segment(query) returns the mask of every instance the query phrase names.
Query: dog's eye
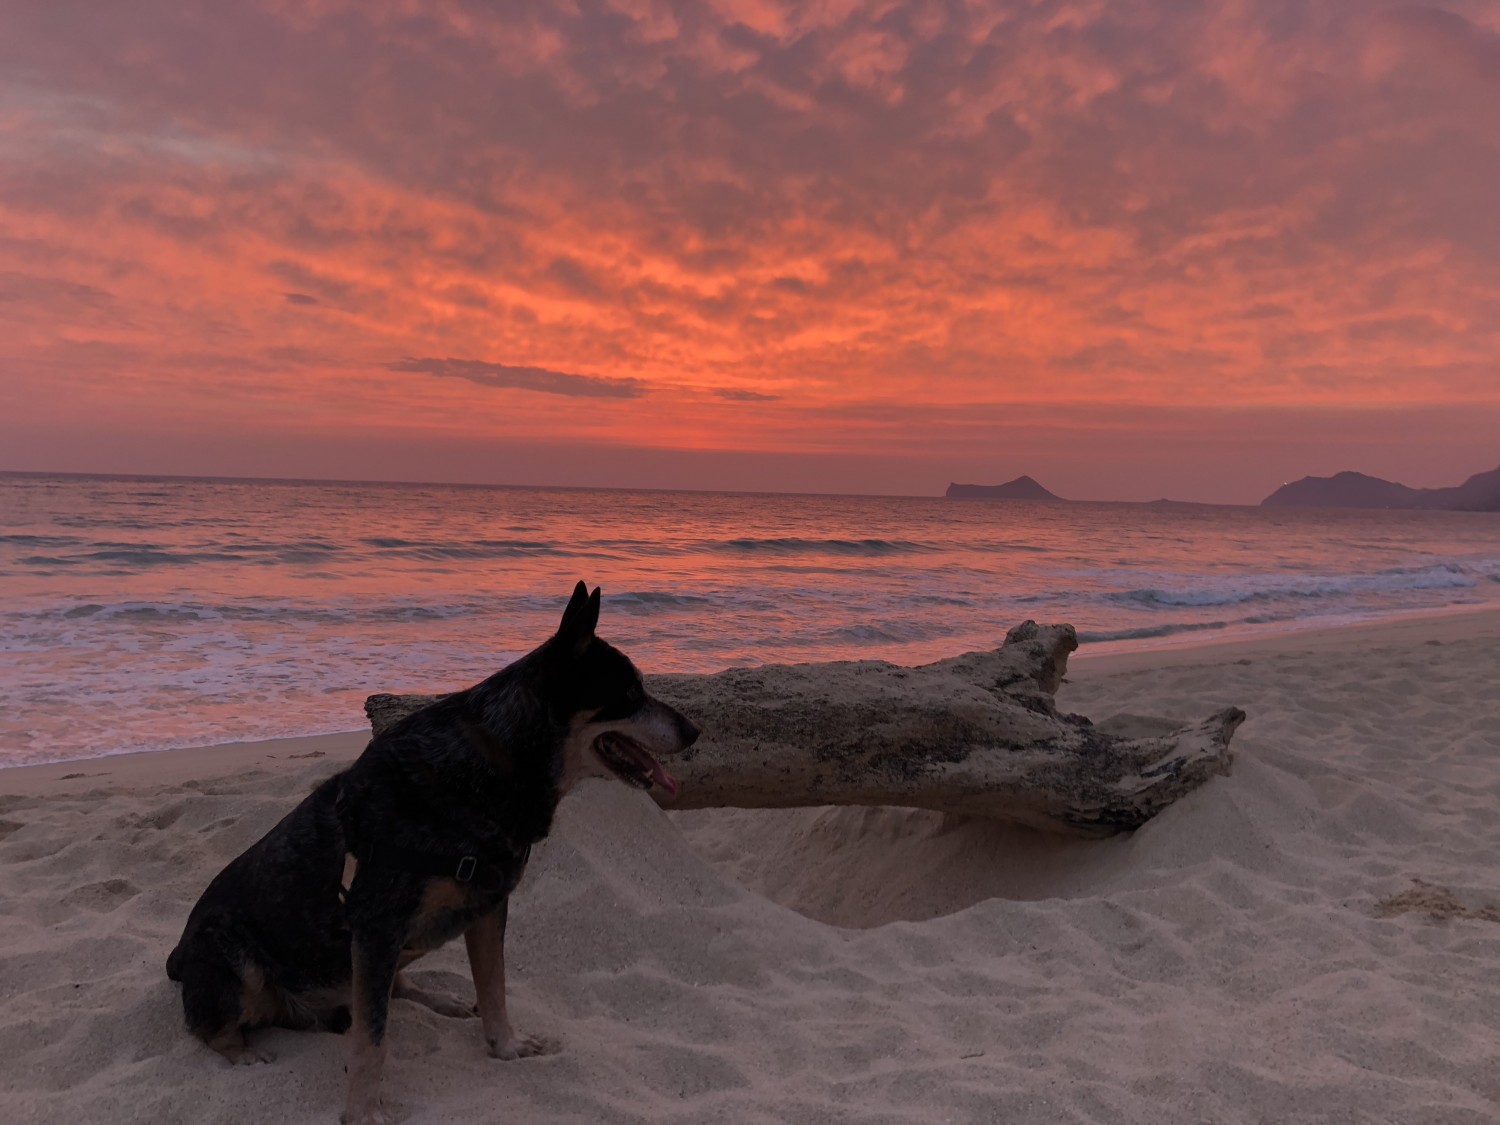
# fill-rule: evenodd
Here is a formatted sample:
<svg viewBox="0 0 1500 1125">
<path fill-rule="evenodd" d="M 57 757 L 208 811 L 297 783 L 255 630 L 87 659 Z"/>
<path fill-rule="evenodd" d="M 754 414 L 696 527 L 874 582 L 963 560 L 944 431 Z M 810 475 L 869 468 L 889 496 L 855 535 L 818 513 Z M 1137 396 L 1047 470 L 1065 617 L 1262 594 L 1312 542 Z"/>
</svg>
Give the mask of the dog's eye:
<svg viewBox="0 0 1500 1125">
<path fill-rule="evenodd" d="M 632 714 L 638 710 L 644 700 L 644 693 L 626 693 L 616 698 L 613 702 L 606 702 L 595 717 L 595 721 L 607 721 L 624 718 Z"/>
</svg>

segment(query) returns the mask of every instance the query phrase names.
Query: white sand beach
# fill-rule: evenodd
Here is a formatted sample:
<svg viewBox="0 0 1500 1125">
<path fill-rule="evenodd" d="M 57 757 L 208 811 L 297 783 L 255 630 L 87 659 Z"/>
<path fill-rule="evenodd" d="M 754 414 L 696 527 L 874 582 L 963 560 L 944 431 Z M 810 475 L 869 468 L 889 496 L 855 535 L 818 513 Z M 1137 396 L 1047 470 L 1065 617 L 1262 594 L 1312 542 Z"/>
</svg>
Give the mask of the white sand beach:
<svg viewBox="0 0 1500 1125">
<path fill-rule="evenodd" d="M 1100 720 L 1119 713 L 1191 719 L 1232 704 L 1250 713 L 1235 739 L 1236 766 L 1128 837 L 1083 842 L 931 813 L 881 809 L 666 812 L 624 785 L 589 781 L 567 799 L 512 903 L 509 954 L 511 1010 L 519 1031 L 560 1038 L 561 1053 L 512 1063 L 488 1059 L 475 1024 L 395 1001 L 384 1095 L 400 1122 L 991 1122 L 1020 1123 L 1383 1122 L 1492 1125 L 1500 1115 L 1500 613 L 1417 619 L 1233 644 L 1075 658 L 1058 705 Z M 342 1105 L 347 1041 L 327 1033 L 261 1032 L 274 1064 L 232 1068 L 183 1031 L 178 995 L 162 968 L 190 907 L 210 878 L 365 742 L 355 733 L 0 770 L 0 1122 L 334 1123 Z M 471 994 L 461 942 L 419 963 L 413 976 L 433 988 Z"/>
</svg>

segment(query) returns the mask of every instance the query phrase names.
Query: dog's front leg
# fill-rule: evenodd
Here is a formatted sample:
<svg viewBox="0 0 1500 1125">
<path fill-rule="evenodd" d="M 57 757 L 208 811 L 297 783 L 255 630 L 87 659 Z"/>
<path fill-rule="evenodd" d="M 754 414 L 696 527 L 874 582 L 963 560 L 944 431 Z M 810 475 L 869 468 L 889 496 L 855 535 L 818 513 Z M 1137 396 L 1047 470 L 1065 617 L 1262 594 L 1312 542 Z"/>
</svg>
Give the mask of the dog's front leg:
<svg viewBox="0 0 1500 1125">
<path fill-rule="evenodd" d="M 479 1012 L 489 1054 L 504 1061 L 554 1052 L 558 1044 L 542 1038 L 517 1037 L 507 1015 L 504 954 L 504 939 L 508 913 L 508 901 L 502 901 L 497 909 L 474 922 L 465 932 L 465 940 L 477 996 Z"/>
<path fill-rule="evenodd" d="M 387 1022 L 392 989 L 400 954 L 400 934 L 356 932 L 352 935 L 351 1035 L 352 1054 L 348 1069 L 348 1085 L 345 1111 L 341 1118 L 343 1125 L 390 1125 L 392 1118 L 381 1106 L 379 1091 L 380 1077 L 385 1055 Z"/>
</svg>

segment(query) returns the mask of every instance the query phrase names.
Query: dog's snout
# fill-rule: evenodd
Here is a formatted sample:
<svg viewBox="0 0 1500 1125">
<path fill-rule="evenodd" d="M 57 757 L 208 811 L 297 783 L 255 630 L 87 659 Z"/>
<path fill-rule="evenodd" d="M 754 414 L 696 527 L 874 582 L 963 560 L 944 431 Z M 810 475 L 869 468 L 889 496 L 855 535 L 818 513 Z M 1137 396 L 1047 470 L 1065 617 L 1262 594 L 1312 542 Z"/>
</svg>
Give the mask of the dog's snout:
<svg viewBox="0 0 1500 1125">
<path fill-rule="evenodd" d="M 701 731 L 676 708 L 652 697 L 650 703 L 656 723 L 657 737 L 665 739 L 669 730 L 678 742 L 678 749 L 684 749 L 693 745 L 699 738 Z"/>
</svg>

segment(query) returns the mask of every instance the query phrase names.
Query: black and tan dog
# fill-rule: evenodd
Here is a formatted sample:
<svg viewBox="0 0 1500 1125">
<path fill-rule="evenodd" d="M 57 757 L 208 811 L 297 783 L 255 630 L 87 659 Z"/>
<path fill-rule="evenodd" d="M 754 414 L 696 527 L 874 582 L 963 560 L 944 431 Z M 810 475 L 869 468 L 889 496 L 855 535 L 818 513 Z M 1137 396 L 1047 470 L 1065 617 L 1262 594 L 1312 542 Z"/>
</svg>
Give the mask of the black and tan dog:
<svg viewBox="0 0 1500 1125">
<path fill-rule="evenodd" d="M 649 695 L 629 658 L 595 635 L 601 594 L 578 583 L 554 638 L 471 689 L 448 696 L 375 737 L 353 765 L 318 786 L 300 805 L 214 879 L 194 908 L 166 969 L 181 985 L 187 1027 L 232 1063 L 269 1060 L 245 1040 L 245 1030 L 268 1025 L 354 1031 L 345 1121 L 350 1125 L 388 1121 L 377 1095 L 391 998 L 409 998 L 450 1016 L 479 1015 L 490 1055 L 507 1060 L 545 1052 L 545 1042 L 516 1035 L 506 1013 L 503 946 L 509 895 L 522 876 L 531 846 L 548 834 L 559 799 L 586 775 L 613 776 L 641 788 L 677 786 L 653 755 L 689 747 L 699 733 L 683 715 Z M 424 992 L 403 979 L 402 967 L 463 933 L 478 999 L 475 1008 Z"/>
</svg>

